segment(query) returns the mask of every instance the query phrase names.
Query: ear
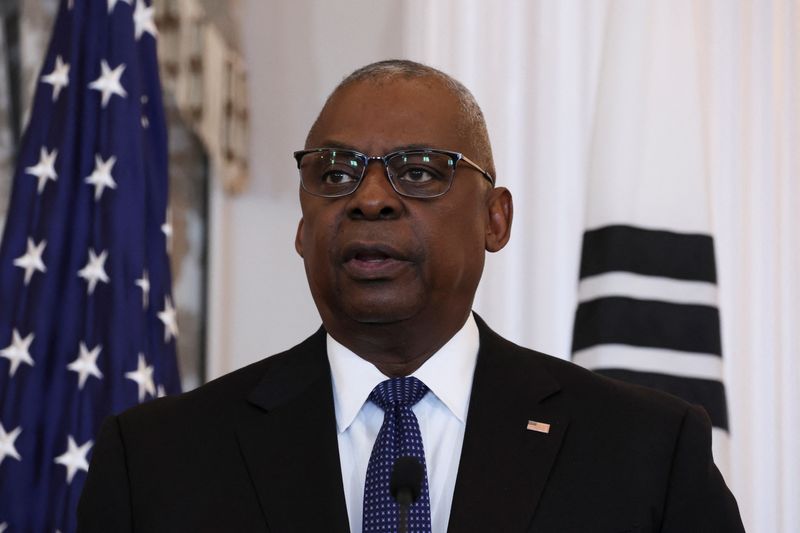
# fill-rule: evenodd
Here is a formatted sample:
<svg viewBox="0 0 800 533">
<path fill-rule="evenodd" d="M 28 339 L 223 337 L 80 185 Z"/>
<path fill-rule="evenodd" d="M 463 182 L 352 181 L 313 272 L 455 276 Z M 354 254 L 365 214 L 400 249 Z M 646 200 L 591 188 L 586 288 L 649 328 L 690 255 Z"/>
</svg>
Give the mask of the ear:
<svg viewBox="0 0 800 533">
<path fill-rule="evenodd" d="M 304 220 L 301 216 L 298 226 L 295 241 L 295 248 L 297 252 L 302 259 L 303 256 L 303 251 L 302 232 Z"/>
<path fill-rule="evenodd" d="M 513 214 L 513 201 L 510 191 L 504 187 L 499 187 L 490 189 L 487 200 L 487 205 L 488 217 L 487 221 L 485 246 L 487 251 L 492 252 L 496 252 L 502 249 L 507 243 L 510 237 Z"/>
</svg>

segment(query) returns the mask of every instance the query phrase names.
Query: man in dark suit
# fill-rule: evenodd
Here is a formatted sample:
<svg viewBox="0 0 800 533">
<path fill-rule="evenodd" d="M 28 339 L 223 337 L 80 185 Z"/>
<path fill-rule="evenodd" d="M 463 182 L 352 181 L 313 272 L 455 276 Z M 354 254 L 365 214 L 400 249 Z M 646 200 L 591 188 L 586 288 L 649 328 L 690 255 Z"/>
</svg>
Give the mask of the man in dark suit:
<svg viewBox="0 0 800 533">
<path fill-rule="evenodd" d="M 324 326 L 298 346 L 214 381 L 190 393 L 145 404 L 106 421 L 97 440 L 79 511 L 80 532 L 272 531 L 396 531 L 399 510 L 389 491 L 389 475 L 398 456 L 409 455 L 421 468 L 419 495 L 408 513 L 409 531 L 524 532 L 730 532 L 743 531 L 736 504 L 712 460 L 709 419 L 702 410 L 669 396 L 600 377 L 563 361 L 522 348 L 499 337 L 470 310 L 487 252 L 502 249 L 510 237 L 512 202 L 509 190 L 494 185 L 494 167 L 483 117 L 469 90 L 439 71 L 409 61 L 391 61 L 369 65 L 346 78 L 329 98 L 296 157 L 300 171 L 302 217 L 295 240 Z"/>
</svg>

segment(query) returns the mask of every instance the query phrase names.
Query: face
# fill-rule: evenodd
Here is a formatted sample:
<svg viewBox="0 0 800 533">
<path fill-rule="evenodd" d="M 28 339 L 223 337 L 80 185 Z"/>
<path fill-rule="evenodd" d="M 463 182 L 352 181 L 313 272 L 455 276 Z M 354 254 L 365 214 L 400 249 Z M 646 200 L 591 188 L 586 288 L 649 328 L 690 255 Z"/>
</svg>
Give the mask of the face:
<svg viewBox="0 0 800 533">
<path fill-rule="evenodd" d="M 477 171 L 460 162 L 451 189 L 442 197 L 427 199 L 402 197 L 393 190 L 381 162 L 371 162 L 358 189 L 348 197 L 322 198 L 300 191 L 302 214 L 296 240 L 296 249 L 303 258 L 311 292 L 328 332 L 358 330 L 359 325 L 406 323 L 434 327 L 454 320 L 463 322 L 469 312 L 483 268 L 485 250 L 499 250 L 507 241 L 510 222 L 510 196 L 504 188 L 492 189 L 488 181 Z M 353 149 L 369 155 L 381 155 L 412 146 L 458 151 L 482 165 L 485 156 L 476 152 L 460 124 L 461 116 L 456 98 L 437 81 L 422 79 L 394 79 L 387 83 L 359 82 L 340 90 L 327 105 L 307 143 L 307 148 L 336 147 Z"/>
</svg>

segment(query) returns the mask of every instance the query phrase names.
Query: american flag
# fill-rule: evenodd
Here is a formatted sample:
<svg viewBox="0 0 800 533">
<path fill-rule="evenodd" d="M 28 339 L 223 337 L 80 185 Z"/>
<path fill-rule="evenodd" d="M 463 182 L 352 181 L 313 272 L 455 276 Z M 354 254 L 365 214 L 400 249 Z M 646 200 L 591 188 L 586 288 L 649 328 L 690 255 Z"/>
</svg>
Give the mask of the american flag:
<svg viewBox="0 0 800 533">
<path fill-rule="evenodd" d="M 143 0 L 62 0 L 38 83 L 29 122 L 21 143 L 0 253 L 0 531 L 70 532 L 75 530 L 76 508 L 91 456 L 96 431 L 104 417 L 149 399 L 180 390 L 175 352 L 176 314 L 172 301 L 168 251 L 171 233 L 167 205 L 167 139 L 158 72 L 153 7 Z"/>
</svg>

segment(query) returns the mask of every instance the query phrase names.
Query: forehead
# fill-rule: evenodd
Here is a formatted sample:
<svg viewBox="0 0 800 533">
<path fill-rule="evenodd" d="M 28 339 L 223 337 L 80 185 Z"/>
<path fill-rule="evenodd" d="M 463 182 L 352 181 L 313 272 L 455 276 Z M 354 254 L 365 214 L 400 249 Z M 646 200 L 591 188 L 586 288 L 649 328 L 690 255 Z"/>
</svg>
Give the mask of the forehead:
<svg viewBox="0 0 800 533">
<path fill-rule="evenodd" d="M 412 146 L 422 146 L 466 152 L 471 152 L 465 141 L 464 117 L 457 98 L 452 91 L 437 80 L 425 78 L 391 78 L 379 81 L 365 80 L 354 83 L 338 90 L 327 103 L 308 140 L 307 147 L 318 147 L 334 145 L 350 147 L 371 155 L 381 155 L 390 151 Z"/>
</svg>

